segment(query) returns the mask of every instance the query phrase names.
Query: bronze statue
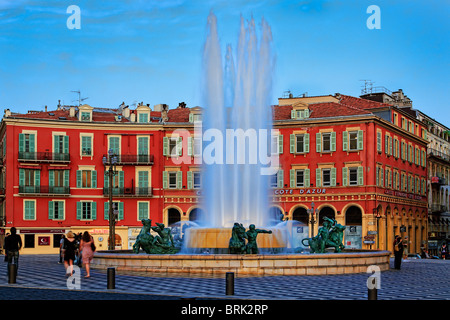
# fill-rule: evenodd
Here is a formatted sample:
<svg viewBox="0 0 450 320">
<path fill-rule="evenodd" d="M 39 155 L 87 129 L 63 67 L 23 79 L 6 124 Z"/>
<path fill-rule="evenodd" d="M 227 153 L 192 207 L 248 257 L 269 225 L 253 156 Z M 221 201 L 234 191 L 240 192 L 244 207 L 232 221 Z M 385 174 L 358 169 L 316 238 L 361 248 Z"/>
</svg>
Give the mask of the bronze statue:
<svg viewBox="0 0 450 320">
<path fill-rule="evenodd" d="M 139 253 L 139 249 L 141 248 L 148 254 L 173 254 L 178 252 L 179 248 L 175 247 L 173 238 L 171 234 L 171 228 L 165 228 L 164 224 L 156 223 L 157 226 L 151 227 L 151 219 L 145 219 L 141 221 L 143 225 L 140 233 L 137 238 L 133 248 L 134 253 Z M 150 234 L 150 229 L 158 233 L 158 236 L 154 236 Z"/>
<path fill-rule="evenodd" d="M 261 233 L 266 233 L 270 234 L 273 232 L 270 230 L 256 229 L 254 224 L 249 225 L 249 229 L 246 233 L 248 241 L 246 248 L 247 255 L 248 254 L 256 254 L 258 253 L 258 249 L 256 239 L 258 234 Z"/>
<path fill-rule="evenodd" d="M 245 240 L 247 236 L 245 232 L 245 227 L 243 227 L 243 225 L 238 223 L 234 223 L 234 225 L 232 229 L 232 237 L 230 238 L 229 245 L 229 253 L 232 254 L 241 254 L 245 253 L 246 246 L 245 244 Z"/>
<path fill-rule="evenodd" d="M 310 253 L 326 253 L 326 248 L 331 247 L 335 248 L 335 252 L 341 252 L 345 247 L 342 242 L 343 238 L 343 233 L 345 229 L 345 226 L 338 224 L 336 220 L 325 217 L 324 218 L 323 226 L 319 230 L 317 235 L 311 238 L 306 238 L 302 240 L 303 245 L 310 247 Z M 307 244 L 303 241 L 307 240 L 309 242 Z"/>
<path fill-rule="evenodd" d="M 245 254 L 243 253 L 252 254 L 258 254 L 258 249 L 256 240 L 258 233 L 267 233 L 271 234 L 273 232 L 269 230 L 256 229 L 254 224 L 251 224 L 247 233 L 245 227 L 241 224 L 235 223 L 232 229 L 232 236 L 229 242 L 229 252 L 232 254 Z M 247 239 L 247 244 L 245 244 L 245 239 Z"/>
</svg>

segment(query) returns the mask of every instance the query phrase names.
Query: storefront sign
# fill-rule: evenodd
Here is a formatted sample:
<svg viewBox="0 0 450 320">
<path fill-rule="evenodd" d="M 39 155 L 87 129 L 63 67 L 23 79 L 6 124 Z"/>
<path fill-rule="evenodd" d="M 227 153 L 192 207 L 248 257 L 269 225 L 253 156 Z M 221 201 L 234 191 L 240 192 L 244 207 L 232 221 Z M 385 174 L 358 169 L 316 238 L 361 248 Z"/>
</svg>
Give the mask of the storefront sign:
<svg viewBox="0 0 450 320">
<path fill-rule="evenodd" d="M 63 234 L 65 233 L 65 229 L 20 229 L 18 233 L 23 234 L 31 234 L 44 233 L 59 234 Z"/>
<path fill-rule="evenodd" d="M 384 193 L 389 195 L 406 198 L 414 200 L 418 200 L 421 201 L 425 198 L 419 195 L 413 194 L 397 191 L 385 189 Z"/>
<path fill-rule="evenodd" d="M 102 234 L 109 234 L 109 229 L 93 229 L 90 233 L 93 235 Z"/>
<path fill-rule="evenodd" d="M 275 189 L 274 192 L 275 195 L 287 195 L 302 194 L 300 195 L 307 194 L 325 194 L 327 189 L 325 188 L 303 188 L 301 189 Z"/>
<path fill-rule="evenodd" d="M 39 236 L 38 239 L 38 245 L 41 246 L 46 246 L 50 245 L 50 237 L 46 236 Z"/>
</svg>

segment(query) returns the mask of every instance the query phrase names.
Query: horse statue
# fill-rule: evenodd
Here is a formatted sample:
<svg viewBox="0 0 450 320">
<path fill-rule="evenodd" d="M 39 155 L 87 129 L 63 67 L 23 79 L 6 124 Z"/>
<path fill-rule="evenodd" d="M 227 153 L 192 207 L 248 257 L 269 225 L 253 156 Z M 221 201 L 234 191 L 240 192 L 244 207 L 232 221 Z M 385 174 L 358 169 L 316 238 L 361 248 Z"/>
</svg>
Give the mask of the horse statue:
<svg viewBox="0 0 450 320">
<path fill-rule="evenodd" d="M 310 247 L 310 253 L 325 253 L 325 249 L 331 247 L 335 249 L 335 252 L 341 252 L 345 247 L 342 242 L 343 238 L 343 233 L 345 229 L 345 226 L 338 224 L 336 220 L 324 216 L 324 221 L 323 226 L 319 229 L 318 234 L 314 237 L 310 238 L 306 238 L 302 240 L 302 245 Z M 305 243 L 306 240 L 309 243 Z"/>
</svg>

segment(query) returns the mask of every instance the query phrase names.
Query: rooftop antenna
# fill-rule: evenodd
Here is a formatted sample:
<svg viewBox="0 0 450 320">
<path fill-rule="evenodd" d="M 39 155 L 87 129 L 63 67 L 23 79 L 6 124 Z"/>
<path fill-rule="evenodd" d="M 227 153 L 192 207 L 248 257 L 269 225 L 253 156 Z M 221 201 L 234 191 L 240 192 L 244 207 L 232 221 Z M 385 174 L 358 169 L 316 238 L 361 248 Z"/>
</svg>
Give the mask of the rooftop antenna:
<svg viewBox="0 0 450 320">
<path fill-rule="evenodd" d="M 363 89 L 361 90 L 361 94 L 363 95 L 365 94 L 372 93 L 374 81 L 373 83 L 371 80 L 363 79 L 358 81 L 364 81 Z"/>
<path fill-rule="evenodd" d="M 80 90 L 76 91 L 70 91 L 73 92 L 78 93 L 78 105 L 81 106 L 81 102 L 88 99 L 88 97 L 84 98 L 81 98 L 81 94 Z M 77 100 L 72 100 L 75 101 Z"/>
</svg>

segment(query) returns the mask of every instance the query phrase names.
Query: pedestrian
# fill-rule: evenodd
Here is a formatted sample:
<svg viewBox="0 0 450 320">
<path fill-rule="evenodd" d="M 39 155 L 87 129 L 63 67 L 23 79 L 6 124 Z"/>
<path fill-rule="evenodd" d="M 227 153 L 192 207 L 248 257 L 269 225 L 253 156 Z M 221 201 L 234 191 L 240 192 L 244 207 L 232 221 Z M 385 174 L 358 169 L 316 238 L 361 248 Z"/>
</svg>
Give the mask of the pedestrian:
<svg viewBox="0 0 450 320">
<path fill-rule="evenodd" d="M 448 248 L 446 244 L 447 243 L 443 243 L 440 249 L 440 254 L 442 259 L 445 260 L 446 260 L 446 256 L 448 255 Z"/>
<path fill-rule="evenodd" d="M 75 244 L 75 239 L 74 235 L 72 231 L 69 231 L 66 235 L 66 237 L 63 249 L 64 261 L 64 263 L 66 271 L 66 276 L 70 275 L 71 277 L 73 273 L 73 265 L 75 258 L 76 247 Z"/>
<path fill-rule="evenodd" d="M 15 227 L 13 227 L 9 230 L 11 234 L 7 237 L 5 239 L 4 248 L 7 254 L 7 259 L 8 265 L 7 269 L 8 279 L 9 277 L 9 271 L 11 263 L 16 265 L 15 271 L 17 276 L 19 257 L 19 251 L 22 247 L 22 242 L 21 238 L 18 234 L 17 236 L 17 231 Z"/>
<path fill-rule="evenodd" d="M 86 278 L 90 277 L 90 262 L 92 261 L 94 253 L 95 247 L 93 238 L 89 233 L 88 231 L 85 231 L 81 239 L 80 246 L 82 261 L 86 269 Z"/>
<path fill-rule="evenodd" d="M 64 253 L 63 255 L 63 249 L 65 241 L 65 235 L 63 234 L 60 240 L 60 245 L 59 262 L 57 263 L 62 264 L 63 262 Z"/>
<path fill-rule="evenodd" d="M 403 242 L 401 237 L 397 235 L 395 236 L 394 245 L 394 268 L 398 270 L 402 269 L 401 268 L 401 265 L 403 253 Z"/>
</svg>

